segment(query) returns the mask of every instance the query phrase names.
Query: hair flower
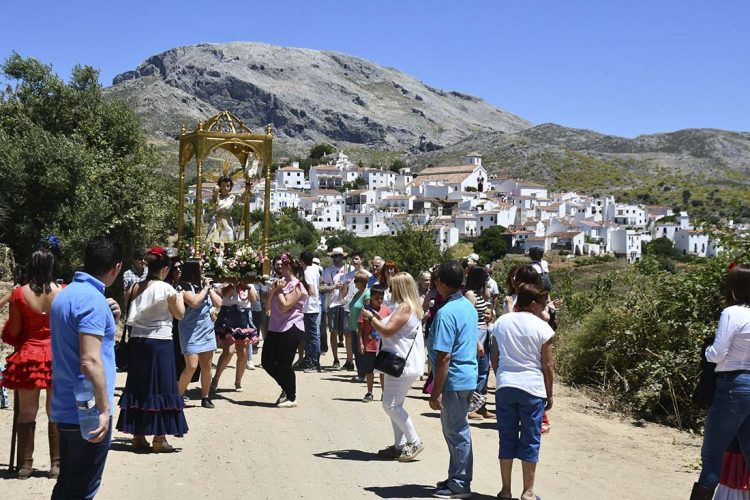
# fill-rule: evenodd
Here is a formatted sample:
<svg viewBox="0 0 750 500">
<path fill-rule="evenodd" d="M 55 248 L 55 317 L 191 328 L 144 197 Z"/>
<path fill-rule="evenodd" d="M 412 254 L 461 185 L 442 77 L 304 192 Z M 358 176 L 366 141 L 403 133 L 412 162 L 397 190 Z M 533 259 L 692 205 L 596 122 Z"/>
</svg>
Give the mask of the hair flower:
<svg viewBox="0 0 750 500">
<path fill-rule="evenodd" d="M 60 250 L 61 243 L 59 239 L 55 235 L 50 234 L 43 242 L 44 246 L 46 246 L 50 251 L 56 252 Z"/>
</svg>

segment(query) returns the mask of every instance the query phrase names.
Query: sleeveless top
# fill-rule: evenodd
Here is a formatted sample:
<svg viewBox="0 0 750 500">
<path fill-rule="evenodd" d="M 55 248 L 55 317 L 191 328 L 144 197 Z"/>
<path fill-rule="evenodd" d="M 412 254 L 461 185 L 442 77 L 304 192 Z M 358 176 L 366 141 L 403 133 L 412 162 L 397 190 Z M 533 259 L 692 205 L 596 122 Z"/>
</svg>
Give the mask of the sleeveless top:
<svg viewBox="0 0 750 500">
<path fill-rule="evenodd" d="M 486 311 L 489 306 L 488 302 L 484 299 L 483 295 L 481 295 L 474 291 L 476 301 L 475 308 L 478 314 L 478 342 L 484 343 L 487 337 L 488 328 L 484 316 Z"/>
<path fill-rule="evenodd" d="M 403 376 L 418 376 L 424 374 L 425 357 L 424 338 L 422 334 L 422 324 L 416 314 L 412 311 L 410 316 L 406 323 L 392 336 L 388 337 L 382 336 L 382 350 L 392 352 L 402 357 L 407 357 L 404 369 Z M 393 314 L 383 320 L 387 323 L 393 316 Z M 393 311 L 395 314 L 396 308 Z"/>
<path fill-rule="evenodd" d="M 12 289 L 10 301 L 17 306 L 21 316 L 21 331 L 19 335 L 12 339 L 6 333 L 5 326 L 3 330 L 2 340 L 18 349 L 40 348 L 43 350 L 51 353 L 51 335 L 50 330 L 49 315 L 40 313 L 31 308 L 27 302 L 21 286 Z M 7 328 L 8 322 L 5 323 Z"/>
</svg>

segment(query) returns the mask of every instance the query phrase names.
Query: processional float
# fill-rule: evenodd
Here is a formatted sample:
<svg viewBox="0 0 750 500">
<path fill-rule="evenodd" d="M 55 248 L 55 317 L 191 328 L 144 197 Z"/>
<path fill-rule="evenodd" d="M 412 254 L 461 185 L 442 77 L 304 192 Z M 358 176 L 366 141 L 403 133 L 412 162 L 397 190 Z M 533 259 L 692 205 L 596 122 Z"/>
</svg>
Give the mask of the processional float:
<svg viewBox="0 0 750 500">
<path fill-rule="evenodd" d="M 231 277 L 254 276 L 260 273 L 248 269 L 262 266 L 262 275 L 270 274 L 270 261 L 268 257 L 270 217 L 270 195 L 271 181 L 270 172 L 273 138 L 271 125 L 266 126 L 265 134 L 255 134 L 238 118 L 225 110 L 206 121 L 199 122 L 195 130 L 189 133 L 182 125 L 179 142 L 178 246 L 187 257 L 203 259 L 206 269 L 221 274 L 226 278 Z M 221 189 L 214 191 L 212 226 L 204 237 L 202 230 L 203 220 L 203 179 L 217 180 L 219 176 L 204 172 L 204 161 L 216 150 L 226 150 L 239 161 L 242 169 L 235 178 L 243 178 L 245 183 L 242 218 L 242 238 L 231 226 L 231 213 L 236 197 Z M 252 161 L 257 159 L 264 174 L 264 209 L 262 247 L 260 257 L 250 247 L 250 202 L 252 183 Z M 186 165 L 194 159 L 196 166 L 196 187 L 194 207 L 194 238 L 191 244 L 185 237 L 185 204 L 186 188 L 185 181 Z M 228 173 L 228 162 L 225 162 L 225 173 Z"/>
</svg>

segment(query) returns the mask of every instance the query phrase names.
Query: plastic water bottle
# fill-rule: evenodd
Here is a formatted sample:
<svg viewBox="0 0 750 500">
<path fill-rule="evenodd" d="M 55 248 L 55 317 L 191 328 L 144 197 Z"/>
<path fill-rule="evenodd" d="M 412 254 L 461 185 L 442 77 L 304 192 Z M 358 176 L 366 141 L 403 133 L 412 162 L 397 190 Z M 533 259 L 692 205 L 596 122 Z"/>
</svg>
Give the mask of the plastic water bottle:
<svg viewBox="0 0 750 500">
<path fill-rule="evenodd" d="M 93 437 L 89 433 L 99 427 L 99 411 L 96 406 L 93 386 L 89 380 L 83 375 L 79 375 L 75 390 L 75 395 L 81 434 L 84 440 L 88 440 Z"/>
</svg>

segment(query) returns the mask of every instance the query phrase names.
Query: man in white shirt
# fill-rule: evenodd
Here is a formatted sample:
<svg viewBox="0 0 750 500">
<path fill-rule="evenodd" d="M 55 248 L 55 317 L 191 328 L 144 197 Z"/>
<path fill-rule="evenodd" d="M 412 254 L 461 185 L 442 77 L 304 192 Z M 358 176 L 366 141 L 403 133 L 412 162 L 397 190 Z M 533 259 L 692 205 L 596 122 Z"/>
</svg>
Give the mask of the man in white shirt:
<svg viewBox="0 0 750 500">
<path fill-rule="evenodd" d="M 309 295 L 303 308 L 305 329 L 304 334 L 304 346 L 305 352 L 302 367 L 305 373 L 317 372 L 321 372 L 320 359 L 320 334 L 318 322 L 320 313 L 320 300 L 319 296 L 320 280 L 320 276 L 319 267 L 312 262 L 314 258 L 312 253 L 306 250 L 301 253 L 300 258 L 304 274 L 305 281 L 309 288 Z"/>
<path fill-rule="evenodd" d="M 487 272 L 486 291 L 489 295 L 490 300 L 494 310 L 496 307 L 496 303 L 498 298 L 500 294 L 498 283 L 492 277 L 492 265 L 488 263 L 485 267 L 486 272 Z"/>
<path fill-rule="evenodd" d="M 337 349 L 339 336 L 343 334 L 344 330 L 344 304 L 349 285 L 343 281 L 343 277 L 349 270 L 344 261 L 347 254 L 344 252 L 342 247 L 335 247 L 327 254 L 332 257 L 333 264 L 324 270 L 321 283 L 320 290 L 326 293 L 328 330 L 329 330 L 330 347 L 333 354 L 333 368 L 340 368 Z"/>
</svg>

